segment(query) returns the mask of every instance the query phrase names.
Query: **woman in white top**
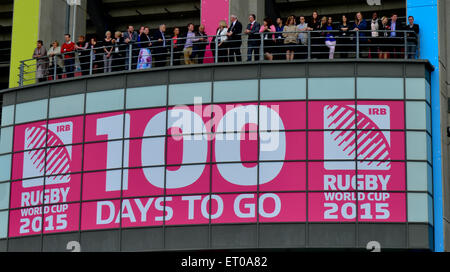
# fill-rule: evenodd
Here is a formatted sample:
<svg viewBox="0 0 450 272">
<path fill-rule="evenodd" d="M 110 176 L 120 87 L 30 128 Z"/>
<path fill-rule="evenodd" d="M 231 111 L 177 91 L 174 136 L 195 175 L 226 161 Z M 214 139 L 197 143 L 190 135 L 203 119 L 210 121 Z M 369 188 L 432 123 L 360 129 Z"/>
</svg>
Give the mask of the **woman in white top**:
<svg viewBox="0 0 450 272">
<path fill-rule="evenodd" d="M 218 61 L 221 62 L 227 62 L 228 56 L 228 51 L 227 44 L 226 42 L 228 37 L 227 34 L 228 29 L 227 27 L 227 23 L 223 20 L 219 21 L 219 26 L 216 33 L 216 37 L 218 46 Z"/>
<path fill-rule="evenodd" d="M 47 50 L 47 55 L 49 58 L 49 74 L 52 78 L 54 76 L 55 68 L 56 70 L 56 76 L 57 77 L 52 80 L 58 79 L 63 72 L 62 67 L 64 66 L 63 64 L 63 60 L 60 53 L 61 53 L 61 49 L 59 45 L 58 41 L 53 41 L 52 45 L 48 51 Z M 54 63 L 54 59 L 56 59 L 56 68 L 54 64 Z"/>
</svg>

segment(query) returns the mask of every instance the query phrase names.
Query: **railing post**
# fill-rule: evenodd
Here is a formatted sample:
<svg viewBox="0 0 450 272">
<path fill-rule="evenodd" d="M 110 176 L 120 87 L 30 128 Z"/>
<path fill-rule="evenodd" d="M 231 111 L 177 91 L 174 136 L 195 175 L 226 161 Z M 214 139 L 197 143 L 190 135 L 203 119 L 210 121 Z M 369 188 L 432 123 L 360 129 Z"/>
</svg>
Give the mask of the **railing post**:
<svg viewBox="0 0 450 272">
<path fill-rule="evenodd" d="M 409 58 L 408 53 L 409 55 L 408 48 L 407 34 L 406 30 L 404 33 L 403 31 L 404 35 L 404 59 L 408 59 Z"/>
<path fill-rule="evenodd" d="M 307 34 L 307 42 L 308 50 L 307 55 L 308 53 L 308 59 L 311 59 L 312 55 L 311 54 L 311 33 L 308 29 Z"/>
<path fill-rule="evenodd" d="M 360 57 L 360 41 L 359 30 L 357 30 L 356 33 L 356 59 L 359 59 Z"/>
<path fill-rule="evenodd" d="M 133 54 L 132 49 L 132 43 L 130 43 L 129 46 L 129 57 L 128 62 L 129 60 L 128 66 L 128 70 L 131 71 L 132 69 L 132 52 Z"/>
<path fill-rule="evenodd" d="M 259 59 L 260 61 L 264 60 L 264 40 L 263 33 L 260 33 L 260 46 Z"/>
<path fill-rule="evenodd" d="M 174 49 L 173 40 L 172 38 L 170 45 L 170 66 L 173 66 L 174 61 L 173 57 L 174 59 Z"/>
<path fill-rule="evenodd" d="M 57 80 L 57 57 L 55 54 L 53 57 L 53 80 Z"/>
<path fill-rule="evenodd" d="M 215 63 L 218 63 L 218 37 L 220 36 L 216 35 L 215 42 Z"/>
<path fill-rule="evenodd" d="M 89 71 L 89 75 L 92 75 L 93 73 L 93 58 L 94 54 L 92 46 L 90 49 L 90 64 Z"/>
<path fill-rule="evenodd" d="M 19 74 L 19 86 L 22 87 L 24 82 L 24 61 L 20 61 Z"/>
</svg>

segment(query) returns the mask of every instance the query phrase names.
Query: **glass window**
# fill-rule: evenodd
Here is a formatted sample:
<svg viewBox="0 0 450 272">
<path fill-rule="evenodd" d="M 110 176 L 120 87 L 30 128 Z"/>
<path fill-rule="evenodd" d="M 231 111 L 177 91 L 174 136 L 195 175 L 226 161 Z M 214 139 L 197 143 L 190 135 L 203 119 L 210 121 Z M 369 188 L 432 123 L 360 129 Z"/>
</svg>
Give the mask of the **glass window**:
<svg viewBox="0 0 450 272">
<path fill-rule="evenodd" d="M 432 177 L 431 168 L 428 163 L 422 162 L 407 162 L 407 181 L 408 191 L 429 191 L 431 194 Z"/>
<path fill-rule="evenodd" d="M 415 222 L 428 223 L 433 224 L 433 217 L 432 202 L 431 198 L 428 194 L 418 193 L 408 193 L 408 222 Z"/>
<path fill-rule="evenodd" d="M 431 86 L 429 82 L 427 81 L 425 82 L 426 92 L 426 99 L 430 104 L 431 102 Z"/>
<path fill-rule="evenodd" d="M 124 105 L 124 89 L 119 90 L 105 91 L 90 93 L 87 94 L 86 101 L 86 113 L 100 112 L 107 111 L 118 110 L 123 109 Z"/>
<path fill-rule="evenodd" d="M 176 84 L 169 85 L 169 105 L 179 105 L 190 104 L 188 105 L 194 104 L 194 98 L 201 98 L 201 103 L 211 103 L 211 82 L 204 82 L 202 83 Z"/>
<path fill-rule="evenodd" d="M 403 78 L 358 78 L 357 81 L 358 99 L 403 99 L 404 95 Z"/>
<path fill-rule="evenodd" d="M 0 213 L 0 238 L 5 238 L 7 237 L 8 227 L 8 211 L 3 211 L 1 212 Z"/>
<path fill-rule="evenodd" d="M 426 91 L 426 82 L 425 78 L 407 78 L 406 81 L 406 98 L 409 99 L 420 99 L 424 100 L 427 98 Z"/>
<path fill-rule="evenodd" d="M 5 126 L 13 124 L 14 120 L 14 105 L 9 105 L 11 106 L 6 106 L 2 108 L 2 112 L 1 123 L 2 126 Z"/>
<path fill-rule="evenodd" d="M 4 156 L 0 156 L 0 181 L 5 181 L 10 180 L 11 176 L 11 155 L 2 155 Z"/>
<path fill-rule="evenodd" d="M 427 131 L 431 134 L 431 130 L 432 130 L 431 126 L 432 122 L 431 115 L 431 109 L 429 105 L 427 103 L 426 105 L 426 127 Z"/>
<path fill-rule="evenodd" d="M 10 187 L 10 183 L 8 182 L 4 183 L 0 183 L 0 210 L 9 208 L 9 203 Z"/>
<path fill-rule="evenodd" d="M 353 99 L 355 95 L 355 82 L 354 78 L 309 78 L 308 81 L 308 91 L 309 99 Z"/>
<path fill-rule="evenodd" d="M 45 100 L 41 100 L 30 102 L 18 104 L 16 106 L 16 118 L 15 122 L 18 123 L 22 123 L 29 122 L 37 120 L 46 119 L 47 117 L 47 113 L 48 99 L 43 99 Z"/>
<path fill-rule="evenodd" d="M 145 108 L 150 107 L 166 106 L 167 89 L 167 85 L 159 85 L 157 86 L 142 87 L 136 88 L 131 88 L 127 89 L 126 94 L 126 108 L 129 109 Z"/>
<path fill-rule="evenodd" d="M 306 99 L 306 79 L 302 78 L 296 79 L 298 78 L 288 79 L 261 79 L 260 84 L 261 91 L 260 95 L 260 99 L 264 101 L 277 100 L 301 100 Z"/>
<path fill-rule="evenodd" d="M 426 107 L 427 107 L 425 102 L 406 102 L 406 125 L 407 129 L 423 129 L 423 130 L 427 129 L 427 111 Z"/>
<path fill-rule="evenodd" d="M 427 160 L 428 155 L 427 136 L 425 132 L 416 132 L 408 131 L 407 134 L 407 159 L 410 160 Z"/>
<path fill-rule="evenodd" d="M 220 81 L 214 82 L 214 102 L 220 103 L 225 102 L 257 101 L 258 99 L 258 80 L 235 80 L 233 81 Z"/>
<path fill-rule="evenodd" d="M 73 95 L 55 98 L 51 98 L 50 100 L 49 117 L 52 118 L 68 116 L 77 115 L 83 114 L 84 108 L 84 98 L 85 98 L 84 94 L 76 94 L 78 95 Z"/>
<path fill-rule="evenodd" d="M 13 135 L 13 127 L 9 127 L 5 128 L 2 128 L 0 132 L 0 153 L 8 153 L 12 151 Z"/>
</svg>

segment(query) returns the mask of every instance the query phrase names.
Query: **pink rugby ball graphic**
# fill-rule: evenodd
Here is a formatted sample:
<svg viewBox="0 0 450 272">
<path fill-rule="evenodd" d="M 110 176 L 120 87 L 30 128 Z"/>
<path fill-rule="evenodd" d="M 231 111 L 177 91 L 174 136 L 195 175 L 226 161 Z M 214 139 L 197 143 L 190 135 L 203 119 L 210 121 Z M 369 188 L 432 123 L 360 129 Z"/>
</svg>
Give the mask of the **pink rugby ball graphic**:
<svg viewBox="0 0 450 272">
<path fill-rule="evenodd" d="M 376 166 L 384 165 L 389 166 L 391 162 L 382 162 L 391 160 L 391 150 L 389 142 L 386 136 L 376 123 L 364 113 L 357 111 L 352 107 L 344 105 L 330 105 L 325 107 L 325 121 L 328 125 L 327 129 L 335 129 L 330 134 L 334 136 L 333 139 L 341 151 L 345 152 L 349 156 L 353 156 L 357 149 L 357 156 L 358 160 L 371 161 L 365 162 L 368 165 L 376 164 Z M 358 136 L 356 140 L 355 121 L 358 132 Z"/>
</svg>

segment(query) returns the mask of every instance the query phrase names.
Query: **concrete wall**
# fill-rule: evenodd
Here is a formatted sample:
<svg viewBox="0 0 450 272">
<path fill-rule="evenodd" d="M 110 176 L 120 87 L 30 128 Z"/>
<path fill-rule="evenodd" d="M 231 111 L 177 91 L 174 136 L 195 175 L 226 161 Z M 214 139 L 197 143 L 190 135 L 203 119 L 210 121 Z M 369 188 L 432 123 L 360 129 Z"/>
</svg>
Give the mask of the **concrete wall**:
<svg viewBox="0 0 450 272">
<path fill-rule="evenodd" d="M 57 40 L 60 44 L 64 42 L 64 35 L 67 31 L 66 27 L 67 13 L 67 4 L 63 1 L 45 0 L 41 0 L 40 7 L 39 37 L 39 39 L 43 40 L 45 47 L 49 47 L 52 41 Z M 73 40 L 76 41 L 76 37 L 80 35 L 85 35 L 86 31 L 86 12 L 87 0 L 81 0 L 81 6 L 77 7 L 76 22 L 76 32 Z M 69 30 L 69 34 L 73 35 L 72 31 L 73 27 L 73 20 L 74 8 L 71 8 Z"/>
<path fill-rule="evenodd" d="M 450 53 L 450 28 L 447 27 L 450 22 L 449 15 L 450 17 L 450 3 L 444 0 L 440 0 L 438 8 L 439 12 L 439 56 L 440 78 L 440 90 L 442 115 L 441 113 L 443 132 L 442 131 L 443 159 L 444 168 L 443 175 L 443 190 L 444 212 L 444 243 L 446 251 L 450 251 L 450 186 L 449 175 L 450 163 L 449 159 L 450 149 L 450 144 L 446 129 L 450 126 L 449 122 L 450 118 L 448 111 L 448 99 L 450 88 L 449 82 L 450 76 L 450 72 L 449 67 L 450 61 L 449 57 Z"/>
</svg>

